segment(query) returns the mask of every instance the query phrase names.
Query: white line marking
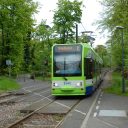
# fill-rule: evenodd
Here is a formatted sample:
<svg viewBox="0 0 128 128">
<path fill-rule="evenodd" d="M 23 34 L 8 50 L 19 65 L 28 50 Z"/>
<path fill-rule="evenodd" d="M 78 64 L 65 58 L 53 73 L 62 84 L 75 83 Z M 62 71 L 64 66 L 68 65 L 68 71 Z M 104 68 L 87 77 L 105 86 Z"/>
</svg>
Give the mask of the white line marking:
<svg viewBox="0 0 128 128">
<path fill-rule="evenodd" d="M 56 101 L 55 103 L 59 104 L 60 105 L 69 109 L 72 108 L 64 104 L 60 103 Z M 82 114 L 82 115 L 86 115 L 87 114 L 76 109 L 73 111 L 75 111 Z"/>
<path fill-rule="evenodd" d="M 27 87 L 21 88 L 25 90 L 26 89 L 36 87 L 34 86 L 31 86 Z"/>
<path fill-rule="evenodd" d="M 103 92 L 101 92 L 100 96 L 102 97 L 103 96 Z"/>
<path fill-rule="evenodd" d="M 73 111 L 75 111 L 85 116 L 86 116 L 86 113 L 80 111 L 76 109 Z"/>
<path fill-rule="evenodd" d="M 45 91 L 42 92 L 42 93 L 35 93 L 31 91 L 26 89 L 24 89 L 25 91 L 29 92 L 35 95 L 40 96 L 41 97 L 44 98 L 45 96 L 43 96 L 39 94 L 43 94 L 43 93 L 50 91 L 49 89 Z M 21 102 L 27 98 L 23 98 L 23 99 L 19 100 L 19 102 Z M 32 97 L 33 95 L 29 97 Z M 50 95 L 51 96 L 51 95 Z M 48 97 L 49 97 L 49 96 Z M 49 98 L 48 99 L 49 99 Z"/>
<path fill-rule="evenodd" d="M 94 117 L 98 116 L 97 115 L 97 112 L 95 112 L 93 116 Z"/>
<path fill-rule="evenodd" d="M 25 90 L 24 88 L 24 91 L 28 92 L 32 92 L 29 90 Z"/>
<path fill-rule="evenodd" d="M 84 120 L 81 126 L 81 128 L 86 128 L 88 120 L 91 114 L 92 110 L 94 107 L 98 98 L 101 91 L 102 90 L 99 90 L 97 95 L 90 108 L 87 114 L 87 115 Z"/>
<path fill-rule="evenodd" d="M 47 99 L 51 101 L 53 101 L 47 97 L 50 97 L 52 95 L 48 95 L 50 96 L 45 97 L 42 99 L 32 103 L 33 104 L 41 101 L 45 99 Z"/>
<path fill-rule="evenodd" d="M 35 102 L 32 103 L 34 103 L 38 102 L 42 100 L 47 99 L 51 101 L 53 101 L 47 97 L 49 97 L 53 95 L 49 95 L 46 97 L 41 95 L 37 93 L 36 94 L 34 93 L 32 94 L 36 95 L 40 96 L 39 95 L 44 99 L 39 100 Z M 21 102 L 26 99 L 24 98 L 25 99 L 21 99 L 20 102 Z M 34 95 L 30 96 L 31 97 Z"/>
<path fill-rule="evenodd" d="M 41 97 L 45 97 L 43 96 L 38 93 L 33 93 L 33 94 Z"/>
<path fill-rule="evenodd" d="M 42 91 L 44 92 L 40 93 L 33 92 L 29 90 L 24 90 L 26 91 L 34 94 L 42 97 L 43 96 L 39 94 L 42 94 L 49 91 L 51 90 Z"/>
<path fill-rule="evenodd" d="M 45 90 L 47 91 L 43 91 L 42 93 L 32 93 L 39 96 L 43 97 L 45 97 L 41 95 L 41 94 L 51 91 L 49 90 Z"/>
<path fill-rule="evenodd" d="M 43 93 L 51 91 L 51 89 L 49 89 L 47 90 L 42 92 L 39 94 L 43 94 Z"/>
<path fill-rule="evenodd" d="M 100 97 L 104 96 L 103 95 L 103 92 L 101 92 Z"/>
<path fill-rule="evenodd" d="M 71 107 L 68 106 L 63 104 L 56 101 L 55 103 L 56 103 L 62 106 L 70 109 Z"/>
<path fill-rule="evenodd" d="M 100 109 L 99 108 L 99 106 L 96 106 L 96 110 Z"/>
<path fill-rule="evenodd" d="M 100 102 L 102 101 L 98 101 L 98 104 L 102 103 Z"/>
<path fill-rule="evenodd" d="M 127 117 L 127 114 L 125 110 L 100 110 L 99 112 L 99 116 L 113 117 Z"/>
</svg>

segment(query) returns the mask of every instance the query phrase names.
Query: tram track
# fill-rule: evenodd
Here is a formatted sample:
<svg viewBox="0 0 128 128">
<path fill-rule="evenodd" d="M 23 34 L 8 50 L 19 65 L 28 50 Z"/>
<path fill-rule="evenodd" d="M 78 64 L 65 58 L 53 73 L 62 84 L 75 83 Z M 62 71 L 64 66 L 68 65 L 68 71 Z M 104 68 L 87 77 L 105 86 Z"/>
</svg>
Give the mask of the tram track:
<svg viewBox="0 0 128 128">
<path fill-rule="evenodd" d="M 40 113 L 39 111 L 42 109 L 46 109 L 52 104 L 57 103 L 57 100 L 56 99 L 54 100 L 49 99 L 50 101 L 49 103 L 45 105 L 40 107 L 27 115 L 22 119 L 13 124 L 8 127 L 9 128 L 24 128 L 26 126 L 27 128 L 31 127 L 29 128 L 35 128 L 35 127 L 37 128 L 41 126 L 44 127 L 42 126 L 49 128 L 59 128 L 67 116 L 72 110 L 75 110 L 75 107 L 80 103 L 81 99 L 77 100 L 70 108 L 68 106 L 69 110 L 66 112 L 68 113 L 63 114 L 65 113 L 61 114 L 63 113 L 51 113 L 53 112 L 49 113 L 50 112 L 46 113 Z M 48 97 L 44 98 L 46 99 L 46 98 L 48 99 Z M 51 119 L 50 121 L 48 120 Z M 44 121 L 45 119 L 45 123 Z"/>
<path fill-rule="evenodd" d="M 13 94 L 8 94 L 6 95 L 0 96 L 0 105 L 13 103 L 15 102 L 13 100 L 17 97 L 19 97 L 19 95 Z"/>
<path fill-rule="evenodd" d="M 28 96 L 28 94 L 21 95 L 20 95 L 16 93 L 9 93 L 7 94 L 1 95 L 0 98 L 0 105 L 5 104 L 14 103 L 19 102 L 23 102 Z M 46 89 L 38 90 L 37 92 L 37 90 L 33 92 L 30 91 L 29 95 L 30 94 L 32 94 L 29 98 L 33 96 L 34 95 L 40 96 L 41 97 L 45 97 L 41 94 L 48 92 L 50 92 L 50 89 L 44 88 Z M 38 92 L 38 91 L 42 91 L 43 92 Z M 19 98 L 19 100 L 16 99 Z"/>
<path fill-rule="evenodd" d="M 36 112 L 43 108 L 47 107 L 49 105 L 55 101 L 51 101 L 51 102 L 45 105 L 40 107 L 34 111 L 30 113 L 23 118 L 14 123 L 7 127 L 10 128 L 18 128 L 19 125 L 22 125 L 21 123 L 22 123 L 26 120 L 31 117 L 35 114 L 38 113 Z M 20 126 L 20 127 L 21 127 L 22 126 Z"/>
<path fill-rule="evenodd" d="M 31 95 L 36 96 L 40 96 L 41 99 L 32 103 L 35 103 L 41 100 L 45 99 L 50 101 L 49 103 L 43 106 L 37 107 L 39 108 L 35 110 L 31 112 L 32 111 L 29 111 L 23 115 L 23 118 L 21 115 L 20 121 L 18 118 L 17 124 L 13 123 L 7 123 L 9 124 L 8 127 L 4 126 L 7 128 L 24 128 L 22 127 L 29 128 L 38 128 L 38 125 L 41 128 L 41 126 L 44 126 L 46 128 L 57 128 L 61 127 L 61 126 L 66 119 L 67 121 L 67 116 L 70 116 L 71 112 L 74 111 L 80 113 L 85 116 L 87 114 L 82 111 L 78 109 L 76 109 L 77 105 L 80 103 L 81 99 L 76 99 L 73 101 L 74 99 L 71 98 L 71 102 L 70 103 L 70 98 L 64 98 L 64 103 L 62 98 L 55 98 L 54 100 L 53 96 L 49 95 L 49 93 L 47 93 L 51 90 L 46 88 L 44 90 L 42 87 L 42 92 L 38 91 L 30 92 L 29 94 L 28 101 Z M 37 112 L 41 109 L 44 109 L 48 107 L 48 106 L 52 104 L 52 103 L 56 103 L 62 107 L 69 109 L 67 113 L 64 114 L 60 113 L 62 114 L 43 113 Z M 25 99 L 20 98 L 22 99 L 17 102 L 21 103 L 19 102 L 24 102 Z M 43 119 L 43 120 L 39 121 L 37 121 L 38 118 Z M 49 121 L 48 118 L 49 118 L 54 121 L 53 122 Z M 28 93 L 27 95 L 25 95 L 22 97 L 27 98 Z M 29 88 L 26 89 L 29 90 Z M 43 121 L 44 120 L 45 120 L 45 122 Z M 43 123 L 41 123 L 42 121 Z"/>
<path fill-rule="evenodd" d="M 75 110 L 75 107 L 79 104 L 81 100 L 78 100 L 69 110 L 59 123 L 55 126 L 55 128 L 59 128 L 66 118 L 71 112 L 71 111 Z"/>
<path fill-rule="evenodd" d="M 31 90 L 29 89 L 30 87 L 29 88 L 23 88 L 23 90 L 31 93 L 33 93 L 33 92 L 38 92 L 43 90 L 46 90 L 49 89 L 50 87 L 44 87 L 44 88 L 40 87 L 40 88 L 36 87 L 37 89 L 33 89 L 33 90 Z M 32 87 L 31 87 L 32 88 Z"/>
<path fill-rule="evenodd" d="M 11 124 L 17 120 L 19 120 L 23 118 L 23 116 L 24 118 L 26 114 L 29 114 L 27 113 L 20 113 L 19 109 L 20 110 L 21 110 L 26 107 L 30 105 L 29 103 L 25 102 L 12 102 L 11 100 L 7 102 L 5 101 L 0 104 L 0 128 L 6 127 L 7 128 L 8 125 Z M 44 98 L 41 100 L 45 99 L 48 99 L 49 96 Z M 35 102 L 37 102 L 41 101 L 39 100 L 37 101 Z"/>
<path fill-rule="evenodd" d="M 45 98 L 48 96 L 43 96 L 43 93 L 45 93 L 49 90 L 45 90 L 48 89 L 46 88 L 43 90 L 42 88 L 42 92 L 38 93 L 39 92 L 34 92 L 27 94 L 22 95 L 18 95 L 14 93 L 10 92 L 12 93 L 8 93 L 0 96 L 0 128 L 6 127 L 7 128 L 6 125 L 7 127 L 10 123 L 11 124 L 17 120 L 18 120 L 24 117 L 25 115 L 24 113 L 20 113 L 20 111 L 18 111 L 32 104 L 33 102 L 30 103 L 29 100 L 27 101 L 24 100 L 27 99 L 25 98 L 30 99 L 29 95 L 31 96 L 32 94 L 34 98 L 35 94 L 39 94 L 38 95 L 40 98 L 35 101 L 37 102 L 41 99 Z M 32 100 L 32 97 L 31 98 Z"/>
<path fill-rule="evenodd" d="M 24 114 L 23 117 L 22 116 L 18 122 L 17 120 L 16 124 L 14 123 L 9 123 L 11 124 L 12 124 L 5 128 L 36 128 L 34 127 L 39 128 L 37 127 L 42 128 L 44 126 L 46 128 L 57 128 L 61 127 L 61 126 L 66 119 L 67 121 L 67 117 L 71 115 L 73 110 L 74 111 L 75 111 L 85 115 L 86 117 L 86 114 L 81 111 L 78 110 L 80 109 L 76 109 L 77 105 L 79 105 L 80 101 L 84 98 L 80 99 L 74 99 L 76 100 L 69 104 L 66 103 L 69 103 L 70 99 L 69 97 L 69 100 L 68 99 L 68 98 L 64 98 L 64 101 L 68 101 L 68 102 L 63 102 L 63 99 L 61 98 L 54 98 L 56 99 L 52 98 L 52 99 L 48 97 L 51 97 L 51 95 L 47 96 L 43 96 L 43 95 L 41 96 L 45 98 L 40 99 L 42 100 L 45 99 L 50 101 L 49 103 L 43 106 L 37 107 L 39 108 L 35 110 L 31 112 L 32 111 L 28 111 L 28 113 Z M 61 107 L 65 107 L 65 108 L 69 109 L 67 113 L 64 114 L 60 113 L 62 114 L 43 113 L 37 112 L 41 109 L 45 109 L 50 105 L 53 103 L 55 103 L 61 106 Z M 48 91 L 49 90 L 45 90 L 44 93 Z M 37 100 L 35 103 L 38 102 Z M 53 121 L 53 122 L 51 121 L 52 119 Z M 51 120 L 48 119 L 50 118 Z"/>
</svg>

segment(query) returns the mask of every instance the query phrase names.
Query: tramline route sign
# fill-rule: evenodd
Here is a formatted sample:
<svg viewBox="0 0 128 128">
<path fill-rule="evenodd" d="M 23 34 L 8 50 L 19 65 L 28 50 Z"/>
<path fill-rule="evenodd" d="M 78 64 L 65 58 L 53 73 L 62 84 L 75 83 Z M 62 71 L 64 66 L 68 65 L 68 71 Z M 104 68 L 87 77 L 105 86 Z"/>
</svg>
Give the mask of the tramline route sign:
<svg viewBox="0 0 128 128">
<path fill-rule="evenodd" d="M 8 66 L 12 65 L 12 64 L 11 60 L 6 60 L 6 65 Z"/>
<path fill-rule="evenodd" d="M 61 46 L 55 46 L 55 52 L 58 52 L 56 53 L 61 52 L 65 53 L 68 52 L 80 52 L 82 47 L 80 46 L 82 45 L 74 45 L 76 46 L 70 45 L 69 46 L 63 45 L 59 45 Z"/>
</svg>

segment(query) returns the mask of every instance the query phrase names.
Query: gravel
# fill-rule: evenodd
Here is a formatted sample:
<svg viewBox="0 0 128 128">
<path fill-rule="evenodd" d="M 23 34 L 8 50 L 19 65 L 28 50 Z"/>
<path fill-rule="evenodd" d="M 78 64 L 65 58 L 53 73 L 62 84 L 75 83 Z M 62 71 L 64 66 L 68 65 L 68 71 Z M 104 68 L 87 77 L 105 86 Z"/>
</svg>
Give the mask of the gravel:
<svg viewBox="0 0 128 128">
<path fill-rule="evenodd" d="M 20 103 L 6 103 L 8 104 L 5 103 L 1 105 L 0 106 L 0 128 L 6 127 L 20 119 L 25 115 L 23 114 L 22 114 L 18 111 L 21 109 L 29 105 L 29 103 L 26 103 L 22 102 Z"/>
<path fill-rule="evenodd" d="M 64 115 L 56 115 L 42 114 L 35 114 L 26 120 L 21 124 L 16 126 L 15 128 L 55 128 L 55 127 L 62 119 Z"/>
<path fill-rule="evenodd" d="M 12 96 L 8 96 L 0 98 L 0 103 L 9 101 L 13 99 L 17 98 L 17 96 L 11 95 Z"/>
</svg>

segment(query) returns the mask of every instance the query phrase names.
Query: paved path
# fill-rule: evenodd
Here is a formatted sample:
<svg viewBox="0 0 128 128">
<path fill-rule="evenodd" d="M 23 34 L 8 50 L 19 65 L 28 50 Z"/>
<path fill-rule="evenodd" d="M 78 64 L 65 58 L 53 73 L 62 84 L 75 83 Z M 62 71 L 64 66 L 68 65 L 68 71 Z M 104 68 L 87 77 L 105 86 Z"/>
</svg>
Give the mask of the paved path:
<svg viewBox="0 0 128 128">
<path fill-rule="evenodd" d="M 128 97 L 124 96 L 120 96 L 112 94 L 110 94 L 102 92 L 97 101 L 88 120 L 87 124 L 82 128 L 128 128 Z M 111 85 L 110 81 L 111 77 L 111 72 L 109 72 L 104 79 L 104 81 L 102 85 L 102 88 L 104 88 Z"/>
</svg>

